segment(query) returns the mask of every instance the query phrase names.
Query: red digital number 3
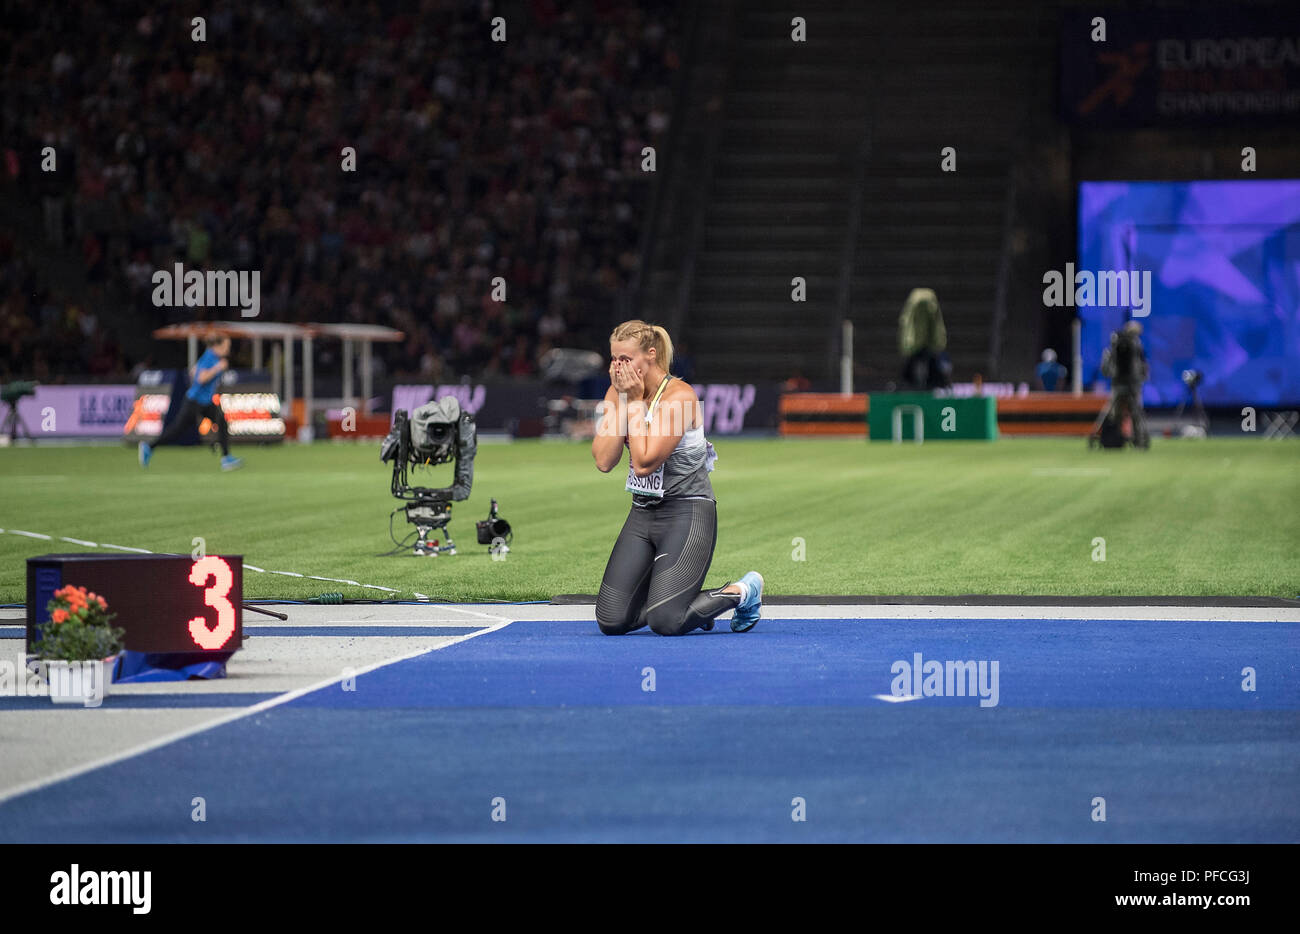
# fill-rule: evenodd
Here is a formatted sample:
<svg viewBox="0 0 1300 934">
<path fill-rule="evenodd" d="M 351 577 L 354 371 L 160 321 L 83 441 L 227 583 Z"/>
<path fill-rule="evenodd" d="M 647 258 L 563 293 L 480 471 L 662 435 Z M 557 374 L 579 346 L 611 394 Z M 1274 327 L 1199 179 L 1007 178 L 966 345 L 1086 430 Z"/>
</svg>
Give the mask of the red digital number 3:
<svg viewBox="0 0 1300 934">
<path fill-rule="evenodd" d="M 236 622 L 235 609 L 228 597 L 233 581 L 233 574 L 229 565 L 221 557 L 209 555 L 193 563 L 189 576 L 190 583 L 198 587 L 205 588 L 204 603 L 217 610 L 217 623 L 215 628 L 210 628 L 205 618 L 200 615 L 189 620 L 189 633 L 196 644 L 207 651 L 221 648 L 234 633 Z M 212 586 L 207 586 L 208 577 L 213 578 Z"/>
</svg>

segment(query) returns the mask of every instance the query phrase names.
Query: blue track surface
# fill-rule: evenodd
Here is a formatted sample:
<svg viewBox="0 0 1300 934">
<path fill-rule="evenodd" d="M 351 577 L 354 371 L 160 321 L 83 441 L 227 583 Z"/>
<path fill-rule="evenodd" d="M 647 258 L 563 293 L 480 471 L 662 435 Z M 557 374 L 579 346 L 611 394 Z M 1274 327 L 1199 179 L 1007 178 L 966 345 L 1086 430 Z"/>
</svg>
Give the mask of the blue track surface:
<svg viewBox="0 0 1300 934">
<path fill-rule="evenodd" d="M 442 636 L 455 636 L 477 631 L 483 627 L 469 626 L 462 627 L 446 626 L 433 627 L 362 624 L 354 626 L 248 625 L 243 627 L 243 634 L 248 637 L 324 637 L 328 638 Z M 26 627 L 0 627 L 0 638 L 25 639 Z"/>
<path fill-rule="evenodd" d="M 250 707 L 281 695 L 273 693 L 257 692 L 227 692 L 179 693 L 112 694 L 101 700 L 99 707 L 89 707 L 75 703 L 61 706 L 58 710 L 71 712 L 81 710 L 90 712 L 109 707 L 116 709 L 156 709 Z M 47 695 L 29 697 L 5 698 L 1 711 L 27 710 L 50 711 L 53 705 Z"/>
<path fill-rule="evenodd" d="M 359 676 L 354 693 L 334 686 L 131 759 L 0 804 L 0 841 L 622 840 L 635 841 L 1060 841 L 1225 842 L 1300 841 L 1300 645 L 1295 625 L 1284 623 L 985 620 L 765 620 L 749 635 L 718 632 L 670 640 L 645 633 L 603 638 L 590 622 L 525 622 Z M 890 703 L 893 663 L 922 659 L 998 661 L 998 704 L 982 708 L 977 697 L 930 697 Z M 207 799 L 207 823 L 192 823 L 190 801 L 197 794 Z M 1091 820 L 1096 796 L 1106 798 L 1106 822 Z M 1242 691 L 1242 669 L 1254 668 L 1257 691 Z M 790 820 L 795 797 L 804 799 L 807 821 Z M 506 799 L 506 821 L 490 819 L 497 796 Z M 656 690 L 642 690 L 651 667 Z"/>
</svg>

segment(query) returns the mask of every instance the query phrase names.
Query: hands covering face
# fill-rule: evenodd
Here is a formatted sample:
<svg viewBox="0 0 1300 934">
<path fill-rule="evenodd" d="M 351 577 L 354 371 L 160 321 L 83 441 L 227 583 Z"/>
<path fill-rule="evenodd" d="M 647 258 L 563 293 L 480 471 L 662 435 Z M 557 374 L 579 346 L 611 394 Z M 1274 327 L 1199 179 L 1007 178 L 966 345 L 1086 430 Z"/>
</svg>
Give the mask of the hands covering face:
<svg viewBox="0 0 1300 934">
<path fill-rule="evenodd" d="M 644 393 L 644 385 L 642 371 L 631 364 L 618 360 L 611 361 L 610 372 L 611 382 L 616 392 L 625 393 L 632 398 L 640 398 Z"/>
</svg>

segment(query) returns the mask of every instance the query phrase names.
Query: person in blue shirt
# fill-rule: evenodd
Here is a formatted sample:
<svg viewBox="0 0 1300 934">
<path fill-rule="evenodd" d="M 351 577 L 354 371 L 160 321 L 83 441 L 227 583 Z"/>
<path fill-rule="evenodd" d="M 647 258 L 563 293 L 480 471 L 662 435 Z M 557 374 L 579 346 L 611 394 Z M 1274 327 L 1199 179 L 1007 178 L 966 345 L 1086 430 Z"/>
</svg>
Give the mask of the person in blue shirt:
<svg viewBox="0 0 1300 934">
<path fill-rule="evenodd" d="M 212 336 L 207 339 L 205 352 L 191 369 L 191 383 L 180 412 L 153 443 L 140 442 L 138 451 L 141 467 L 148 467 L 155 448 L 174 442 L 178 435 L 204 418 L 211 420 L 218 430 L 218 439 L 222 451 L 221 470 L 232 470 L 242 466 L 243 460 L 230 455 L 228 425 L 220 406 L 212 401 L 221 374 L 229 368 L 228 357 L 231 345 L 230 337 Z"/>
<path fill-rule="evenodd" d="M 1058 391 L 1058 387 L 1064 389 L 1067 372 L 1066 368 L 1057 361 L 1057 355 L 1053 349 L 1049 348 L 1042 352 L 1042 361 L 1037 367 L 1035 372 L 1040 388 L 1047 392 Z"/>
</svg>

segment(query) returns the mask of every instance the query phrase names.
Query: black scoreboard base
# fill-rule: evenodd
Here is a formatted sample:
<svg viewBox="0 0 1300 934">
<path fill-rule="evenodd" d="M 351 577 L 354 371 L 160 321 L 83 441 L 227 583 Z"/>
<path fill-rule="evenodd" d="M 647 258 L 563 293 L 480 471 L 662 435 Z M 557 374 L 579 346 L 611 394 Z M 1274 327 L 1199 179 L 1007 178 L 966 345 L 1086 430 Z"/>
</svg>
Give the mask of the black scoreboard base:
<svg viewBox="0 0 1300 934">
<path fill-rule="evenodd" d="M 82 587 L 103 597 L 115 618 L 111 624 L 124 630 L 125 650 L 142 653 L 199 655 L 220 662 L 242 646 L 242 555 L 208 555 L 197 560 L 188 555 L 105 555 L 81 553 L 45 555 L 27 559 L 26 633 L 29 653 L 41 638 L 40 628 L 49 622 L 48 604 L 55 591 L 67 585 Z"/>
</svg>

